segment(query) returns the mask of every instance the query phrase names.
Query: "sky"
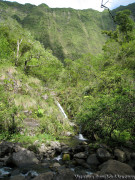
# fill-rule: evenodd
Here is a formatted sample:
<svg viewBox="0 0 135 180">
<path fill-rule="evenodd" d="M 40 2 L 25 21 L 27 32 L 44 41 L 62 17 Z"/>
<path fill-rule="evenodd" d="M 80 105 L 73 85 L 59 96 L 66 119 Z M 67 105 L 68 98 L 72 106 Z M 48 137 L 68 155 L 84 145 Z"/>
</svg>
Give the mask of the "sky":
<svg viewBox="0 0 135 180">
<path fill-rule="evenodd" d="M 56 7 L 61 8 L 65 7 L 66 8 L 70 7 L 76 9 L 88 9 L 90 8 L 100 11 L 104 10 L 102 9 L 101 8 L 101 2 L 102 0 L 37 0 L 39 1 L 35 0 L 7 0 L 10 1 L 15 1 L 22 4 L 29 3 L 37 5 L 44 3 L 48 5 L 49 7 L 54 8 Z M 121 5 L 125 5 L 123 6 L 133 3 L 135 3 L 135 0 L 109 0 L 109 3 L 108 1 L 107 3 L 108 0 L 103 0 L 103 1 L 104 5 L 106 3 L 106 6 L 110 8 L 111 9 L 113 9 L 119 7 Z"/>
</svg>

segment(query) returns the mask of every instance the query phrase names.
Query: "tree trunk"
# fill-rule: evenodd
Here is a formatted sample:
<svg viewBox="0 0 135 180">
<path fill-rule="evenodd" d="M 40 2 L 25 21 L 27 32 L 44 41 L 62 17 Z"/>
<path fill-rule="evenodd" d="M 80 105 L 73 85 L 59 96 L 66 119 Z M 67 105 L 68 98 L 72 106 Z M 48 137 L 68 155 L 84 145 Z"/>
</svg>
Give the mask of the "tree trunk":
<svg viewBox="0 0 135 180">
<path fill-rule="evenodd" d="M 19 40 L 17 40 L 17 54 L 15 64 L 16 67 L 18 65 L 19 55 L 20 45 L 22 41 L 22 38 L 19 42 Z"/>
</svg>

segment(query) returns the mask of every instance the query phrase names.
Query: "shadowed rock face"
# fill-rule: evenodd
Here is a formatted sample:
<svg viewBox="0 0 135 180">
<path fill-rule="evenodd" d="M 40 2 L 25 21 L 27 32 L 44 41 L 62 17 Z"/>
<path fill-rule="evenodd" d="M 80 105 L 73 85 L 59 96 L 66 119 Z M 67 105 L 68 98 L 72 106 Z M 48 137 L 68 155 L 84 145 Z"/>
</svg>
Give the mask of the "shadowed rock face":
<svg viewBox="0 0 135 180">
<path fill-rule="evenodd" d="M 107 150 L 103 148 L 99 148 L 97 151 L 97 158 L 98 158 L 100 162 L 104 162 L 110 159 L 111 159 L 111 155 Z"/>
<path fill-rule="evenodd" d="M 10 159 L 8 164 L 9 164 L 13 166 L 20 167 L 24 167 L 22 166 L 28 165 L 26 166 L 31 165 L 38 164 L 39 162 L 39 161 L 36 157 L 33 152 L 25 149 L 23 149 L 15 153 L 13 153 Z"/>
<path fill-rule="evenodd" d="M 52 143 L 52 151 L 55 152 L 55 148 L 62 147 L 59 152 L 62 154 L 68 153 L 70 156 L 70 160 L 64 161 L 62 159 L 58 161 L 56 158 L 51 159 L 45 156 L 41 158 L 39 153 L 34 154 L 33 152 L 21 147 L 17 144 L 5 142 L 0 144 L 1 150 L 0 148 L 1 155 L 0 160 L 3 164 L 1 170 L 7 166 L 11 167 L 8 174 L 6 174 L 6 178 L 15 180 L 19 179 L 21 180 L 25 179 L 28 180 L 32 179 L 37 180 L 45 180 L 43 179 L 52 180 L 65 180 L 80 179 L 81 176 L 83 180 L 87 178 L 84 177 L 92 178 L 96 178 L 97 175 L 110 175 L 114 176 L 115 175 L 135 175 L 134 166 L 135 155 L 134 151 L 129 152 L 128 160 L 126 160 L 127 164 L 121 162 L 116 159 L 117 157 L 113 156 L 116 149 L 111 150 L 107 151 L 104 146 L 104 148 L 99 148 L 93 152 L 94 151 L 90 151 L 89 146 L 85 144 L 80 144 L 74 148 L 70 148 L 62 143 L 63 144 L 55 143 L 57 142 Z M 111 160 L 106 160 L 105 162 L 99 161 L 99 156 L 103 161 L 107 158 L 111 158 Z M 128 150 L 119 150 L 118 152 L 127 153 Z M 51 147 L 49 146 L 46 150 L 47 154 Z M 8 169 L 5 169 L 6 173 Z M 0 174 L 1 178 L 3 175 Z M 98 153 L 93 153 L 96 151 Z"/>
<path fill-rule="evenodd" d="M 55 174 L 52 172 L 50 172 L 44 173 L 33 179 L 34 180 L 74 180 L 75 178 L 74 177 L 74 173 L 69 169 L 63 169 L 65 170 L 60 170 Z"/>
<path fill-rule="evenodd" d="M 124 163 L 118 162 L 120 161 L 112 160 L 108 160 L 108 161 L 104 163 L 100 166 L 99 165 L 100 171 L 99 170 L 98 174 L 103 174 L 101 175 L 106 174 L 110 174 L 117 175 L 115 174 L 124 175 L 135 175 L 135 171 L 128 165 Z"/>
</svg>

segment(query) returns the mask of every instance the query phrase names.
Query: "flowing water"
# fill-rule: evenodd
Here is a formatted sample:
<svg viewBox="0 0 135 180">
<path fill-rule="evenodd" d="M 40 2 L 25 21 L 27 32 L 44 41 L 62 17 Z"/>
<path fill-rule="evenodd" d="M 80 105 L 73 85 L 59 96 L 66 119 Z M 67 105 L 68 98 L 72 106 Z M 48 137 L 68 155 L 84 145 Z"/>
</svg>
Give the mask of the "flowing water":
<svg viewBox="0 0 135 180">
<path fill-rule="evenodd" d="M 62 160 L 62 154 L 59 155 L 52 160 L 54 160 L 58 161 Z"/>
<path fill-rule="evenodd" d="M 8 167 L 2 167 L 4 168 L 0 168 L 0 179 L 5 178 L 9 176 L 10 176 L 12 169 Z"/>
<path fill-rule="evenodd" d="M 80 134 L 79 133 L 78 138 L 79 140 L 83 141 L 87 141 L 87 139 L 82 136 L 84 135 Z"/>
<path fill-rule="evenodd" d="M 83 141 L 87 141 L 86 137 L 85 139 L 84 137 L 81 133 L 81 126 L 80 129 L 80 133 L 77 135 L 73 137 L 69 137 L 63 138 L 63 137 L 58 141 L 63 142 L 66 144 L 70 147 L 76 147 L 79 143 Z M 4 179 L 5 180 L 9 179 L 9 176 L 12 176 L 12 173 L 13 169 L 8 167 L 2 167 L 4 168 L 0 168 L 0 179 Z M 30 176 L 32 178 L 36 177 L 42 172 L 38 172 L 38 169 L 37 171 L 33 170 L 30 170 L 25 173 L 20 172 L 19 174 L 24 177 L 26 178 Z M 55 98 L 55 101 L 57 105 L 58 106 L 60 111 L 66 120 L 68 118 L 64 111 L 64 110 L 58 101 Z M 61 154 L 54 158 L 53 160 L 56 161 L 61 161 L 62 159 L 62 152 Z M 80 172 L 81 169 L 77 169 L 80 167 L 71 167 L 70 169 L 75 172 Z M 93 172 L 84 169 L 85 174 L 90 174 Z"/>
<path fill-rule="evenodd" d="M 68 118 L 64 111 L 64 110 L 60 104 L 57 100 L 55 100 L 57 105 L 59 108 L 61 112 L 65 119 L 66 118 L 67 119 Z"/>
</svg>

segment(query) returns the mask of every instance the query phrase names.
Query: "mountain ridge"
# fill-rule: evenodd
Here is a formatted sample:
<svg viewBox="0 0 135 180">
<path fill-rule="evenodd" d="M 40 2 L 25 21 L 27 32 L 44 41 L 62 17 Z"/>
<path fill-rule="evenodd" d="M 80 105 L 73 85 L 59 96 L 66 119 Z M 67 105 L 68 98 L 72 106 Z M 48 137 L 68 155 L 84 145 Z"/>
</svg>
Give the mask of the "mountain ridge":
<svg viewBox="0 0 135 180">
<path fill-rule="evenodd" d="M 102 34 L 102 30 L 110 30 L 114 29 L 115 25 L 107 10 L 100 12 L 96 10 L 90 9 L 82 10 L 78 10 L 70 8 L 50 8 L 45 4 L 41 4 L 37 6 L 36 5 L 32 5 L 28 3 L 24 5 L 20 4 L 16 2 L 0 1 L 0 7 L 5 6 L 5 9 L 7 18 L 11 17 L 11 18 L 15 20 L 24 28 L 30 31 L 36 40 L 40 41 L 44 46 L 45 49 L 50 48 L 55 56 L 57 56 L 62 62 L 66 58 L 77 59 L 83 54 L 89 53 L 94 54 L 100 54 L 102 51 L 102 47 L 105 42 L 107 38 L 106 36 Z M 133 18 L 135 15 L 134 9 L 135 4 L 134 2 L 133 4 L 126 6 L 119 7 L 112 11 L 113 15 L 115 15 L 117 11 L 124 9 L 127 7 L 132 11 Z M 5 13 L 1 12 L 1 15 L 5 16 Z"/>
</svg>

